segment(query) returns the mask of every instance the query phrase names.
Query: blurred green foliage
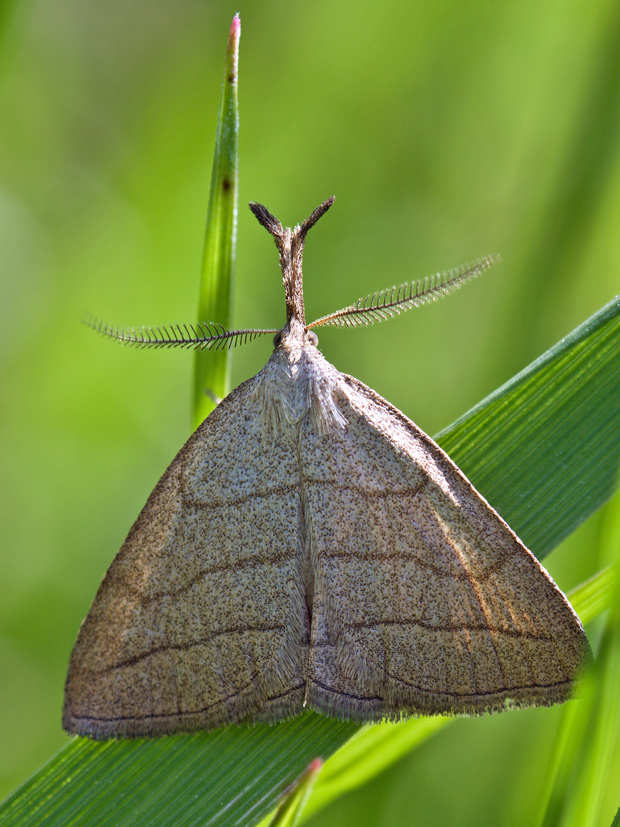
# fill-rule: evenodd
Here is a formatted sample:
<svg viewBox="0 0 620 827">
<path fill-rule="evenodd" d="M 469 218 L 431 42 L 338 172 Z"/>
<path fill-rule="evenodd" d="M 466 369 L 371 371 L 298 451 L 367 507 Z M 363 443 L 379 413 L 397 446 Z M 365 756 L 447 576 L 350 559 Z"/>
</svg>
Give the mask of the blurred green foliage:
<svg viewBox="0 0 620 827">
<path fill-rule="evenodd" d="M 274 249 L 244 206 L 248 200 L 261 200 L 287 224 L 300 220 L 329 194 L 339 198 L 305 252 L 307 315 L 318 316 L 372 291 L 498 251 L 504 264 L 457 296 L 370 330 L 323 331 L 320 346 L 328 359 L 376 389 L 431 434 L 445 426 L 614 296 L 620 282 L 620 50 L 620 8 L 615 2 L 396 2 L 347 4 L 213 3 L 132 0 L 123 4 L 33 3 L 3 11 L 0 68 L 0 572 L 0 794 L 7 793 L 67 741 L 60 729 L 62 688 L 69 652 L 97 585 L 155 482 L 188 435 L 192 357 L 183 351 L 154 353 L 124 350 L 105 343 L 78 323 L 85 310 L 119 323 L 148 324 L 194 320 L 225 37 L 233 14 L 240 10 L 243 29 L 240 70 L 240 205 L 235 326 L 270 327 L 283 323 L 284 302 Z M 564 710 L 554 709 L 458 721 L 374 780 L 322 811 L 312 823 L 324 825 L 530 825 L 535 819 Z M 544 562 L 565 591 L 609 561 L 606 536 L 594 517 Z M 259 370 L 271 349 L 260 340 L 235 353 L 233 384 Z M 608 826 L 619 803 L 613 784 L 604 794 L 599 823 Z M 609 760 L 619 778 L 620 755 Z"/>
</svg>

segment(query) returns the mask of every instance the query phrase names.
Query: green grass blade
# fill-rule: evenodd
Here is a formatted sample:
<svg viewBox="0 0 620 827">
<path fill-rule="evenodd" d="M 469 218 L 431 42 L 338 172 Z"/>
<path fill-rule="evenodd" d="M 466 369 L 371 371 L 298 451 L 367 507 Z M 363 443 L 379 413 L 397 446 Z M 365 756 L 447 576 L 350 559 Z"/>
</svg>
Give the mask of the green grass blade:
<svg viewBox="0 0 620 827">
<path fill-rule="evenodd" d="M 202 274 L 199 295 L 198 322 L 216 322 L 228 328 L 232 326 L 238 190 L 238 134 L 239 130 L 237 85 L 238 69 L 238 49 L 240 33 L 240 20 L 236 14 L 230 30 L 219 112 L 206 227 Z M 206 352 L 197 351 L 195 355 L 193 421 L 194 428 L 198 426 L 230 389 L 231 350 Z"/>
<path fill-rule="evenodd" d="M 379 726 L 364 726 L 334 755 L 327 761 L 304 813 L 304 818 L 308 818 L 340 796 L 362 785 L 400 759 L 408 752 L 416 748 L 456 719 L 447 717 L 428 717 Z M 611 606 L 615 592 L 616 570 L 609 566 L 569 593 L 569 599 L 585 625 Z M 565 709 L 576 712 L 578 707 L 573 705 Z"/>
<path fill-rule="evenodd" d="M 620 592 L 618 579 L 615 575 L 620 564 L 620 497 L 616 497 L 606 510 L 606 520 L 601 536 L 601 556 L 609 560 L 611 565 L 599 575 L 598 579 L 605 577 L 610 610 L 606 619 L 595 662 L 583 682 L 580 703 L 571 705 L 563 710 L 562 725 L 553 754 L 550 770 L 547 774 L 542 825 L 549 827 L 597 827 L 604 805 L 605 795 L 614 763 L 614 753 L 620 728 Z M 589 605 L 596 604 L 592 599 L 593 584 L 591 580 L 585 591 Z"/>
<path fill-rule="evenodd" d="M 468 475 L 473 475 L 487 497 L 509 517 L 516 532 L 534 537 L 533 552 L 547 551 L 609 496 L 615 484 L 619 449 L 620 371 L 620 301 L 615 300 L 447 431 L 441 440 Z M 311 714 L 274 727 L 230 728 L 215 733 L 145 742 L 118 742 L 99 744 L 76 738 L 0 807 L 0 820 L 6 825 L 66 825 L 95 822 L 101 827 L 147 823 L 152 817 L 160 826 L 257 824 L 272 808 L 277 796 L 315 756 L 326 758 L 360 728 Z M 532 467 L 524 467 L 524 454 Z"/>
<path fill-rule="evenodd" d="M 308 797 L 312 790 L 323 765 L 322 759 L 315 759 L 295 782 L 287 792 L 283 800 L 279 806 L 274 817 L 269 823 L 268 827 L 294 827 L 298 822 Z"/>
<path fill-rule="evenodd" d="M 360 786 L 389 767 L 409 752 L 417 747 L 456 719 L 437 716 L 413 719 L 397 723 L 364 726 L 339 750 L 327 762 L 304 811 L 303 820 L 308 818 L 340 796 Z"/>
<path fill-rule="evenodd" d="M 555 346 L 438 436 L 437 440 L 540 560 L 609 498 L 617 487 L 620 453 L 620 302 L 617 297 Z"/>
<path fill-rule="evenodd" d="M 0 807 L 0 823 L 5 827 L 12 825 L 44 827 L 95 824 L 99 827 L 154 824 L 175 827 L 216 825 L 253 824 L 269 811 L 285 786 L 302 773 L 308 762 L 306 755 L 329 755 L 355 732 L 356 725 L 332 721 L 327 728 L 321 716 L 309 714 L 278 726 L 232 727 L 208 734 L 172 737 L 150 741 L 113 741 L 100 744 L 77 737 Z"/>
<path fill-rule="evenodd" d="M 611 606 L 617 587 L 617 568 L 608 566 L 593 577 L 570 592 L 569 597 L 572 605 L 584 625 L 600 615 L 603 611 Z"/>
<path fill-rule="evenodd" d="M 619 730 L 620 720 L 620 625 L 616 620 L 606 630 L 598 655 L 595 669 L 591 679 L 597 687 L 587 710 L 583 704 L 579 706 L 578 714 L 588 720 L 583 742 L 580 746 L 580 769 L 577 785 L 570 785 L 570 796 L 566 816 L 562 822 L 565 827 L 596 827 L 601 809 L 605 790 L 610 776 L 613 754 Z"/>
</svg>

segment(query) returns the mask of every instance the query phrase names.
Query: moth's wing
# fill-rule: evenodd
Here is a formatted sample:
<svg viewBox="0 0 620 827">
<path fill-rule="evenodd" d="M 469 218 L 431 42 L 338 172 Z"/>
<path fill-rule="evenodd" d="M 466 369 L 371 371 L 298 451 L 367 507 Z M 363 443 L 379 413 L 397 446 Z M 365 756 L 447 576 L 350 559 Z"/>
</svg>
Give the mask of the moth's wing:
<svg viewBox="0 0 620 827">
<path fill-rule="evenodd" d="M 103 580 L 92 607 L 83 624 L 72 655 L 66 685 L 63 724 L 68 731 L 96 738 L 149 736 L 211 728 L 246 718 L 275 719 L 301 712 L 304 692 L 301 640 L 305 634 L 307 652 L 308 619 L 301 573 L 299 472 L 291 445 L 265 437 L 255 400 L 256 376 L 232 392 L 189 439 L 158 483 Z"/>
<path fill-rule="evenodd" d="M 404 415 L 356 379 L 342 375 L 334 399 L 349 425 L 322 435 L 306 425 L 302 441 L 302 481 L 315 584 L 307 694 L 307 706 L 342 717 L 366 720 L 435 713 L 476 714 L 517 706 L 548 705 L 567 699 L 589 649 L 581 624 L 569 604 L 542 566 L 444 453 Z"/>
</svg>

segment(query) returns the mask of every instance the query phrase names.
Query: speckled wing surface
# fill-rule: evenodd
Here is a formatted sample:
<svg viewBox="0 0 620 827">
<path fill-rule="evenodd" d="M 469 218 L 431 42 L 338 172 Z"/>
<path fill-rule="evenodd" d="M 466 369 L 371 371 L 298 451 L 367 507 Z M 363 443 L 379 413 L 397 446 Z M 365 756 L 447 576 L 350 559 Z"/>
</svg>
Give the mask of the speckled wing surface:
<svg viewBox="0 0 620 827">
<path fill-rule="evenodd" d="M 152 736 L 209 729 L 240 721 L 277 721 L 312 709 L 346 719 L 369 721 L 419 714 L 481 714 L 516 706 L 549 705 L 567 700 L 589 650 L 579 618 L 545 570 L 442 450 L 403 414 L 355 378 L 340 374 L 317 353 L 314 360 L 344 424 L 325 428 L 310 414 L 270 431 L 258 399 L 262 375 L 272 389 L 274 372 L 272 365 L 231 393 L 186 443 L 155 488 L 104 579 L 77 639 L 67 678 L 63 723 L 66 730 L 95 738 Z"/>
<path fill-rule="evenodd" d="M 96 738 L 149 736 L 214 728 L 261 712 L 268 717 L 285 717 L 302 711 L 303 694 L 301 637 L 307 634 L 308 619 L 300 566 L 299 526 L 300 520 L 299 475 L 296 454 L 286 439 L 264 441 L 253 393 L 256 376 L 234 390 L 191 437 L 158 483 L 107 573 L 80 633 L 71 659 L 66 686 L 63 725 L 69 731 Z"/>
<path fill-rule="evenodd" d="M 315 581 L 315 590 L 307 697 L 309 706 L 341 717 L 368 720 L 434 713 L 479 714 L 517 706 L 550 705 L 567 699 L 590 649 L 577 615 L 542 566 L 442 450 L 403 414 L 358 380 L 341 374 L 335 397 L 348 426 L 320 435 L 306 422 L 301 439 L 302 488 Z"/>
<path fill-rule="evenodd" d="M 232 392 L 192 435 L 158 483 L 103 580 L 72 653 L 66 685 L 63 724 L 67 731 L 98 739 L 154 736 L 211 729 L 235 722 L 279 721 L 311 708 L 346 720 L 373 721 L 419 714 L 480 714 L 520 706 L 549 705 L 567 700 L 590 651 L 580 621 L 546 571 L 444 452 L 403 414 L 359 381 L 338 372 L 320 353 L 313 326 L 350 326 L 380 320 L 450 292 L 487 268 L 496 258 L 488 257 L 448 273 L 374 294 L 306 326 L 301 265 L 306 233 L 334 203 L 330 197 L 296 228 L 285 228 L 262 204 L 249 206 L 277 243 L 285 291 L 287 320 L 283 329 L 228 331 L 216 324 L 129 329 L 94 322 L 93 326 L 106 336 L 140 347 L 216 347 L 275 332 L 274 351 L 262 371 Z"/>
</svg>

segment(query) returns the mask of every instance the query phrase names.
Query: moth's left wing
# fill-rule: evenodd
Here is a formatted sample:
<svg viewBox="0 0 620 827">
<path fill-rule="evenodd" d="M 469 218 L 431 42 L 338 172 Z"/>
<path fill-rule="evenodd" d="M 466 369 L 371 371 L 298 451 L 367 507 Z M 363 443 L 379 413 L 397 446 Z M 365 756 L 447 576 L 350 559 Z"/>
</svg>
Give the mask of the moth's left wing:
<svg viewBox="0 0 620 827">
<path fill-rule="evenodd" d="M 304 695 L 303 656 L 308 623 L 301 567 L 299 483 L 293 445 L 266 437 L 254 393 L 257 377 L 235 389 L 192 435 L 158 483 L 106 575 L 73 649 L 65 691 L 64 728 L 71 732 L 96 738 L 155 736 L 213 728 L 248 718 L 267 720 L 278 719 L 302 712 Z"/>
</svg>

